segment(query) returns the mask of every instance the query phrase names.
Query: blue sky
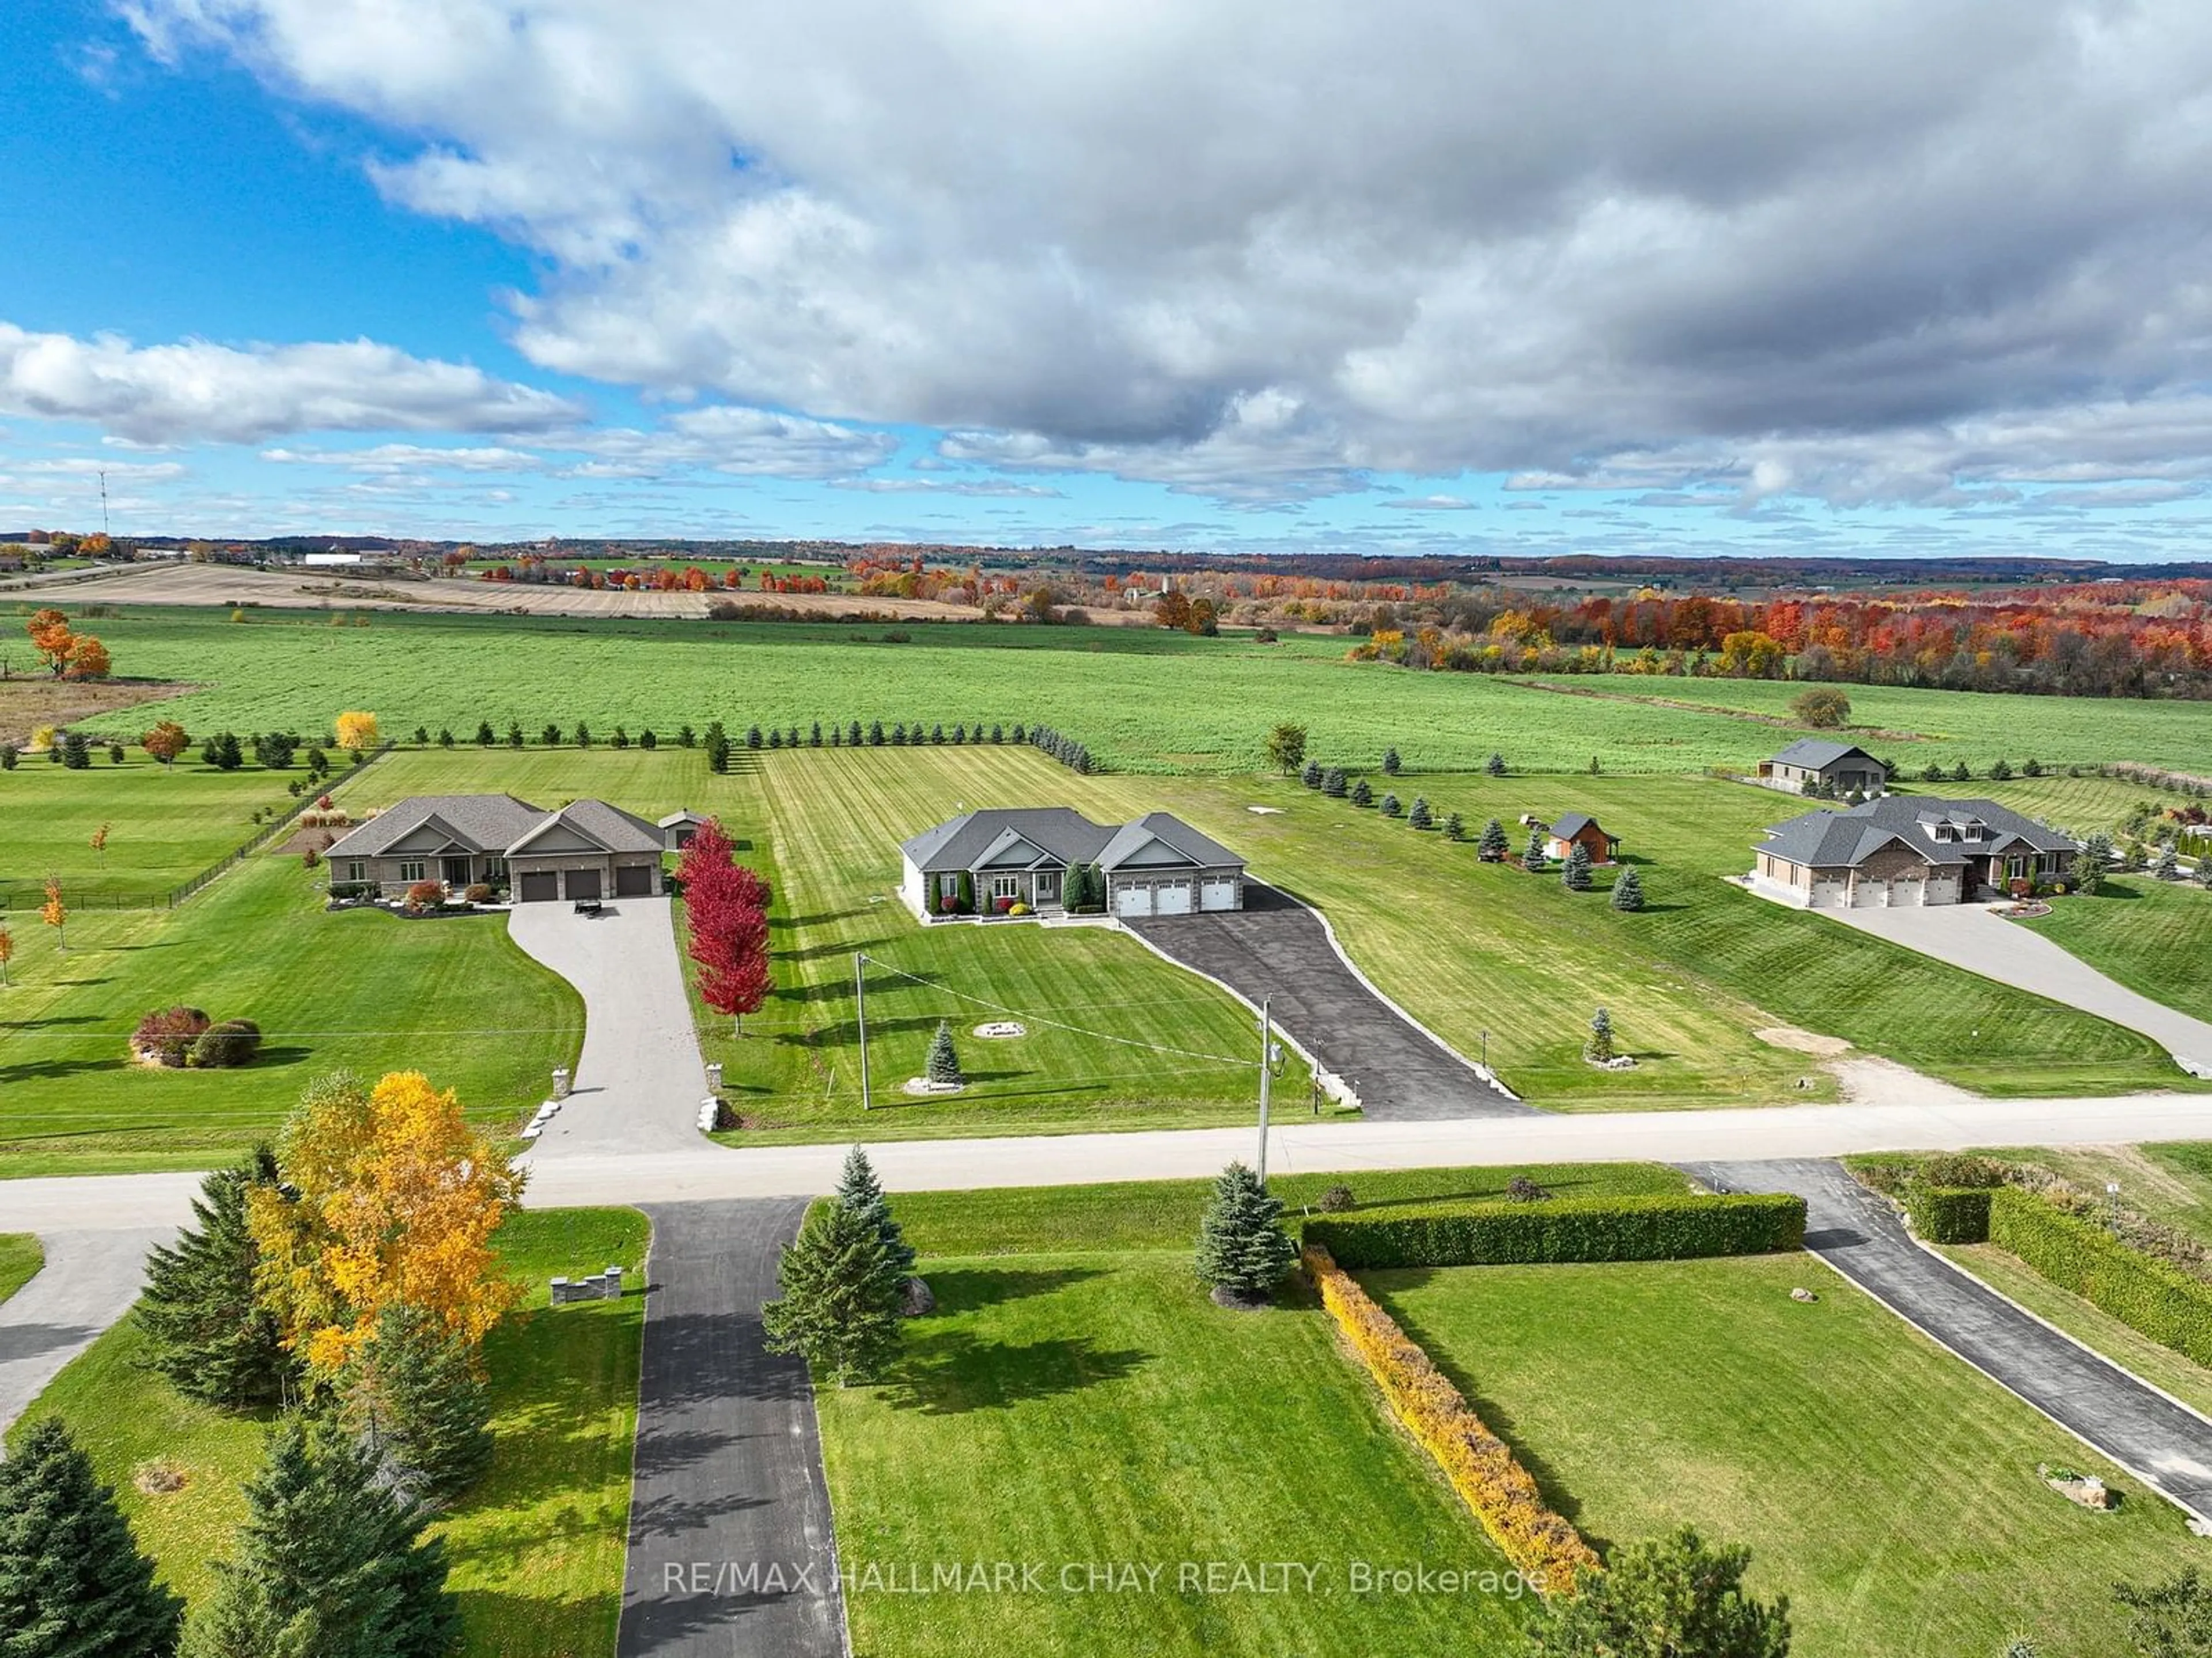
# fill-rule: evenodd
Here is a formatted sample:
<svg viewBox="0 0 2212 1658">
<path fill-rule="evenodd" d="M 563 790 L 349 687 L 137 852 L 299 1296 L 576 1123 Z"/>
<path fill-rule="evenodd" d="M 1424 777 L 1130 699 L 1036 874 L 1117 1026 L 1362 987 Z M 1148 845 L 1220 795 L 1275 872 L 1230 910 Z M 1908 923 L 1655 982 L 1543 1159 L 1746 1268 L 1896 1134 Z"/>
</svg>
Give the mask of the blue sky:
<svg viewBox="0 0 2212 1658">
<path fill-rule="evenodd" d="M 1607 0 L 1576 31 L 1513 9 L 1316 7 L 1297 29 L 1240 0 L 1207 9 L 1073 4 L 987 31 L 972 7 L 672 0 L 643 12 L 615 0 L 33 0 L 0 14 L 13 95 L 0 161 L 0 526 L 93 527 L 103 468 L 119 533 L 781 536 L 1268 550 L 1486 552 L 2041 553 L 2136 560 L 2200 556 L 2212 458 L 2212 303 L 2203 296 L 2205 133 L 2165 112 L 2212 71 L 2212 32 L 2188 7 L 2146 6 L 2130 22 L 2063 0 L 1956 7 L 1901 56 L 1877 4 L 1711 34 L 1722 0 L 1694 0 L 1655 36 L 1649 13 Z"/>
</svg>

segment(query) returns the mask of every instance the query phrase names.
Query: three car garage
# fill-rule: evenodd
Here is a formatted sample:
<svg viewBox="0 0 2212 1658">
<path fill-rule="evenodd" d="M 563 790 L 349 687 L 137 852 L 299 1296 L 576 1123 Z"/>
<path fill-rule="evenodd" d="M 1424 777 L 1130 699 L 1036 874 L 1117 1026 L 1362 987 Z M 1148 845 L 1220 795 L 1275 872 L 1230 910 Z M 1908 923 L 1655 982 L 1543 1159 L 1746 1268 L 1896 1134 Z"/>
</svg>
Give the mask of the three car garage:
<svg viewBox="0 0 2212 1658">
<path fill-rule="evenodd" d="M 1112 887 L 1114 914 L 1121 917 L 1144 918 L 1234 910 L 1241 907 L 1240 881 L 1237 874 L 1209 872 L 1197 876 L 1161 876 L 1116 878 Z"/>
</svg>

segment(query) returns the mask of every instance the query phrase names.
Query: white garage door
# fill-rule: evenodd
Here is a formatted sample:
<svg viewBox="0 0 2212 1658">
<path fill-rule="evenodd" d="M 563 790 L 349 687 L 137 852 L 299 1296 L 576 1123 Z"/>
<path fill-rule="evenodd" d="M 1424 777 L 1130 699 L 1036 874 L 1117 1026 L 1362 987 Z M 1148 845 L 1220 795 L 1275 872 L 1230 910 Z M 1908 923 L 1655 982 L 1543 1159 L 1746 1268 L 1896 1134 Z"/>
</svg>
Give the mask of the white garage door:
<svg viewBox="0 0 2212 1658">
<path fill-rule="evenodd" d="M 1187 914 L 1192 912 L 1194 896 L 1192 884 L 1187 880 L 1158 884 L 1155 890 L 1155 912 L 1159 914 Z"/>
<path fill-rule="evenodd" d="M 1885 883 L 1876 880 L 1861 879 L 1851 891 L 1851 906 L 1856 908 L 1874 908 L 1885 907 L 1887 901 L 1887 888 Z"/>
<path fill-rule="evenodd" d="M 1154 913 L 1152 890 L 1146 886 L 1130 884 L 1117 888 L 1115 894 L 1115 912 L 1117 915 L 1139 917 L 1148 916 Z"/>
<path fill-rule="evenodd" d="M 1846 893 L 1845 884 L 1842 881 L 1826 880 L 1815 880 L 1811 886 L 1811 906 L 1814 908 L 1827 908 L 1844 907 Z"/>
<path fill-rule="evenodd" d="M 1228 910 L 1236 908 L 1237 885 L 1233 878 L 1208 878 L 1202 883 L 1200 890 L 1200 908 L 1206 911 Z"/>
</svg>

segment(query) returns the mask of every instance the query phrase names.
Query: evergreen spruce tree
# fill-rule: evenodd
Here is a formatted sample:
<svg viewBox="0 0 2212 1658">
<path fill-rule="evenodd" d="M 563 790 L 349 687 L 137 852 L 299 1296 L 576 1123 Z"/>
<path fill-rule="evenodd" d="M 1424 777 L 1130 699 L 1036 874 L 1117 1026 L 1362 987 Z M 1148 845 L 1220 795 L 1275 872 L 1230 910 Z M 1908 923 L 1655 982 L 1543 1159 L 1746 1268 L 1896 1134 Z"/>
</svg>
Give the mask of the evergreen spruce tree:
<svg viewBox="0 0 2212 1658">
<path fill-rule="evenodd" d="M 901 1309 L 907 1276 L 890 1255 L 882 1232 L 872 1220 L 838 1199 L 816 1207 L 793 1242 L 783 1250 L 779 1268 L 782 1296 L 763 1305 L 762 1316 L 770 1351 L 800 1353 L 812 1367 L 835 1377 L 841 1388 L 878 1374 L 896 1352 L 902 1335 Z"/>
<path fill-rule="evenodd" d="M 277 1173 L 273 1155 L 264 1147 L 246 1165 L 206 1175 L 193 1206 L 194 1221 L 171 1246 L 156 1245 L 148 1255 L 146 1290 L 135 1315 L 152 1344 L 151 1366 L 186 1396 L 230 1409 L 277 1402 L 297 1372 L 276 1321 L 258 1299 L 254 1283 L 261 1256 L 246 1224 L 247 1194 L 253 1187 L 276 1184 Z"/>
<path fill-rule="evenodd" d="M 1611 896 L 1611 907 L 1619 912 L 1637 912 L 1644 909 L 1645 898 L 1639 874 L 1634 867 L 1626 867 L 1622 870 L 1614 884 Z"/>
<path fill-rule="evenodd" d="M 836 1193 L 837 1199 L 872 1224 L 884 1241 L 887 1258 L 902 1276 L 913 1273 L 917 1253 L 906 1242 L 872 1165 L 863 1149 L 856 1145 L 848 1152 Z"/>
<path fill-rule="evenodd" d="M 234 1536 L 233 1560 L 218 1565 L 216 1588 L 192 1620 L 182 1651 L 189 1658 L 445 1658 L 461 1634 L 458 1609 L 444 1587 L 447 1568 L 441 1542 L 423 1540 L 427 1513 L 380 1481 L 374 1458 L 335 1421 L 307 1424 L 295 1418 L 275 1431 L 262 1469 L 245 1487 L 248 1515 Z"/>
<path fill-rule="evenodd" d="M 1529 1649 L 1547 1658 L 1787 1658 L 1790 1640 L 1786 1597 L 1767 1604 L 1744 1592 L 1741 1582 L 1750 1558 L 1747 1549 L 1709 1547 L 1686 1526 L 1664 1538 L 1632 1545 L 1618 1551 L 1605 1571 L 1583 1574 L 1577 1593 L 1552 1595 L 1528 1629 Z"/>
<path fill-rule="evenodd" d="M 1591 858 L 1586 846 L 1578 840 L 1571 843 L 1568 855 L 1564 861 L 1561 872 L 1562 884 L 1571 891 L 1588 891 L 1591 884 Z"/>
<path fill-rule="evenodd" d="M 1479 855 L 1486 861 L 1503 861 L 1508 849 L 1507 835 L 1499 819 L 1493 817 L 1487 821 L 1480 835 L 1478 844 Z"/>
<path fill-rule="evenodd" d="M 488 747 L 493 746 L 495 739 L 493 728 L 489 721 L 480 721 L 474 738 L 479 747 Z"/>
<path fill-rule="evenodd" d="M 380 1315 L 374 1341 L 364 1345 L 342 1380 L 344 1420 L 369 1442 L 388 1473 L 410 1492 L 428 1503 L 443 1505 L 473 1484 L 489 1467 L 494 1450 L 489 1395 L 469 1344 L 455 1337 L 433 1315 L 416 1307 L 393 1302 Z"/>
<path fill-rule="evenodd" d="M 1486 762 L 1485 769 L 1486 774 L 1493 777 L 1504 775 L 1506 772 L 1506 765 L 1501 754 L 1493 751 Z"/>
<path fill-rule="evenodd" d="M 1400 774 L 1402 762 L 1399 753 L 1394 746 L 1387 749 L 1382 761 L 1382 769 L 1386 775 L 1395 777 Z"/>
<path fill-rule="evenodd" d="M 2175 881 L 2180 878 L 2177 851 L 2174 842 L 2167 841 L 2163 843 L 2154 864 L 2152 872 L 2156 878 L 2164 881 Z"/>
<path fill-rule="evenodd" d="M 818 720 L 811 723 L 809 736 L 809 747 L 818 749 L 823 745 L 823 735 L 822 724 Z"/>
<path fill-rule="evenodd" d="M 1386 793 L 1381 799 L 1379 809 L 1383 817 L 1394 818 L 1400 817 L 1403 811 L 1402 805 L 1395 793 Z"/>
<path fill-rule="evenodd" d="M 963 1084 L 964 1081 L 949 1022 L 941 1020 L 932 1040 L 927 1062 L 927 1079 L 933 1084 L 958 1085 Z"/>
<path fill-rule="evenodd" d="M 1305 762 L 1300 774 L 1300 780 L 1303 785 L 1310 789 L 1316 789 L 1321 786 L 1324 775 L 1323 769 L 1317 761 L 1310 759 Z"/>
<path fill-rule="evenodd" d="M 12 1457 L 0 1464 L 0 1651 L 11 1658 L 169 1658 L 176 1652 L 185 1603 L 155 1582 L 153 1564 L 138 1548 L 110 1490 L 99 1484 L 90 1462 L 58 1418 L 47 1418 L 28 1429 Z"/>
<path fill-rule="evenodd" d="M 1590 1021 L 1589 1037 L 1586 1041 L 1584 1052 L 1586 1059 L 1595 1063 L 1607 1063 L 1617 1056 L 1613 1026 L 1608 1010 L 1601 1005 L 1595 1011 Z"/>
<path fill-rule="evenodd" d="M 1532 827 L 1524 852 L 1524 866 L 1532 871 L 1540 871 L 1547 866 L 1548 860 L 1546 850 L 1547 835 L 1542 827 Z"/>
<path fill-rule="evenodd" d="M 1347 792 L 1346 777 L 1343 768 L 1332 767 L 1326 772 L 1322 786 L 1322 793 L 1328 798 L 1344 799 Z"/>
<path fill-rule="evenodd" d="M 1215 1299 L 1227 1304 L 1254 1304 L 1267 1297 L 1297 1257 L 1295 1247 L 1278 1223 L 1284 1205 L 1268 1192 L 1251 1169 L 1240 1162 L 1231 1163 L 1216 1180 L 1201 1222 L 1194 1263 L 1198 1278 L 1215 1291 Z"/>
<path fill-rule="evenodd" d="M 1349 797 L 1352 805 L 1364 808 L 1372 805 L 1374 798 L 1372 789 L 1363 777 L 1352 786 Z"/>
<path fill-rule="evenodd" d="M 1409 826 L 1418 830 L 1425 830 L 1431 827 L 1432 819 L 1430 807 L 1425 797 L 1416 797 L 1407 814 L 1407 820 Z"/>
<path fill-rule="evenodd" d="M 1463 841 L 1466 837 L 1463 820 L 1457 811 L 1448 814 L 1443 824 L 1443 832 L 1447 840 L 1455 842 Z"/>
</svg>

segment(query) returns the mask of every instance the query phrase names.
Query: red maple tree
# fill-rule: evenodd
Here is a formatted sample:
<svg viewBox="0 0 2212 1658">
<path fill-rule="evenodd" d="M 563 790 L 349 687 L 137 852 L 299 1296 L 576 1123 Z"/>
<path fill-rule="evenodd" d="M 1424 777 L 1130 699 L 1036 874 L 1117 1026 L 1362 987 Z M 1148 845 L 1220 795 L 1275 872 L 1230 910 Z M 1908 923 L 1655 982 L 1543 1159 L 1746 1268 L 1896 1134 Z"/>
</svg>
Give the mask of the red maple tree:
<svg viewBox="0 0 2212 1658">
<path fill-rule="evenodd" d="M 742 1015 L 759 1011 L 773 987 L 769 966 L 767 911 L 773 896 L 769 885 L 753 871 L 734 862 L 734 847 L 716 820 L 702 824 L 679 860 L 678 874 L 682 884 L 691 957 L 701 968 L 701 993 L 708 1006 L 733 1017 L 733 1031 L 740 1029 Z"/>
</svg>

